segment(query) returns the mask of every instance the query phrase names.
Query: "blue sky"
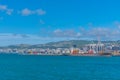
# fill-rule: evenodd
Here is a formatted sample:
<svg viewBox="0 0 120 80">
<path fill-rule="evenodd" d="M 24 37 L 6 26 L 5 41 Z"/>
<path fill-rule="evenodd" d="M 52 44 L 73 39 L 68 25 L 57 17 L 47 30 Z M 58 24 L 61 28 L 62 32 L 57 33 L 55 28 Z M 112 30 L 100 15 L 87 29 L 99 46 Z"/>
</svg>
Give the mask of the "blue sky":
<svg viewBox="0 0 120 80">
<path fill-rule="evenodd" d="M 111 40 L 119 39 L 120 31 L 120 9 L 119 11 L 120 5 L 119 6 L 120 0 L 0 0 L 0 45 L 4 45 L 19 44 L 23 43 L 32 44 L 46 43 L 47 42 L 64 40 L 71 39 L 96 39 L 99 37 L 103 40 Z"/>
</svg>

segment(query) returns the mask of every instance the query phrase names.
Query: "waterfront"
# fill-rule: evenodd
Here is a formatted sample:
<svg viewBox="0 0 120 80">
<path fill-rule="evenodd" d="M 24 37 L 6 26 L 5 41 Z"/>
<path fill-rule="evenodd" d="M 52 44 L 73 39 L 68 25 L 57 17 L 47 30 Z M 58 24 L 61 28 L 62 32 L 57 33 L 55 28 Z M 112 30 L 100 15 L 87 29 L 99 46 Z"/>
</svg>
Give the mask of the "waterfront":
<svg viewBox="0 0 120 80">
<path fill-rule="evenodd" d="M 22 55 L 66 55 L 81 56 L 94 56 L 98 55 L 102 56 L 107 55 L 111 55 L 120 56 L 120 44 L 114 44 L 111 42 L 105 42 L 101 43 L 96 41 L 96 43 L 91 43 L 85 44 L 81 46 L 80 45 L 82 44 L 73 45 L 73 43 L 72 43 L 70 47 L 70 45 L 65 47 L 66 46 L 62 47 L 62 46 L 55 47 L 55 44 L 54 47 L 51 45 L 51 46 L 49 45 L 48 47 L 48 45 L 45 47 L 46 44 L 40 44 L 45 46 L 36 46 L 35 48 L 35 45 L 30 45 L 26 46 L 25 44 L 20 44 L 16 46 L 14 45 L 15 46 L 10 46 L 0 47 L 0 53 L 12 54 L 11 53 Z M 68 44 L 68 43 L 73 41 L 62 41 L 65 43 L 59 42 L 61 43 L 57 42 L 57 43 L 62 44 Z M 82 42 L 79 40 L 74 40 L 74 43 L 78 42 Z M 58 44 L 55 43 L 56 45 Z M 52 43 L 53 44 L 54 42 Z"/>
<path fill-rule="evenodd" d="M 0 80 L 120 80 L 119 73 L 120 75 L 120 57 L 91 57 L 85 56 L 87 57 L 73 56 L 38 56 L 32 55 L 34 56 L 14 55 L 9 55 L 1 54 L 0 57 Z"/>
</svg>

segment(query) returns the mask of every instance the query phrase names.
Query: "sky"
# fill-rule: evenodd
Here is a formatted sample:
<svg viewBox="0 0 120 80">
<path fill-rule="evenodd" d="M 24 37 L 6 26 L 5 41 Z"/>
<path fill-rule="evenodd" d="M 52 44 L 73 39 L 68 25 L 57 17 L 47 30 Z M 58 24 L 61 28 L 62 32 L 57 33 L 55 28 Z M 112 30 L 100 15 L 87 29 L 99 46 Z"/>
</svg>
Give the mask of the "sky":
<svg viewBox="0 0 120 80">
<path fill-rule="evenodd" d="M 55 41 L 68 40 L 78 39 L 87 40 L 96 40 L 99 38 L 102 40 L 119 40 L 120 38 L 120 9 L 119 11 L 120 5 L 119 6 L 120 0 L 0 0 L 0 45 L 3 46 L 17 44 L 41 44 Z"/>
</svg>

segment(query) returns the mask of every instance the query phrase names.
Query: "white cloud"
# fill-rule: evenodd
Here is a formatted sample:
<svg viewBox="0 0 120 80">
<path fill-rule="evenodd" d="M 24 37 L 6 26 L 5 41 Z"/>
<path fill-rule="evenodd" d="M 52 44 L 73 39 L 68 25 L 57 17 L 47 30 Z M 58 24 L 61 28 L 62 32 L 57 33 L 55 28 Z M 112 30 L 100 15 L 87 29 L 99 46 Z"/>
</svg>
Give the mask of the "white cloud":
<svg viewBox="0 0 120 80">
<path fill-rule="evenodd" d="M 39 15 L 43 15 L 46 14 L 46 11 L 45 11 L 41 9 L 37 9 L 36 11 L 35 9 L 35 13 Z"/>
<path fill-rule="evenodd" d="M 13 13 L 13 9 L 8 8 L 7 5 L 0 5 L 0 11 L 4 12 L 9 15 L 11 15 Z"/>
<path fill-rule="evenodd" d="M 7 9 L 6 14 L 11 15 L 13 11 L 13 9 Z"/>
<path fill-rule="evenodd" d="M 0 5 L 0 10 L 6 10 L 7 9 L 7 5 Z"/>
<path fill-rule="evenodd" d="M 22 10 L 21 13 L 23 16 L 27 16 L 32 14 L 34 13 L 30 10 L 26 8 Z"/>
<path fill-rule="evenodd" d="M 0 33 L 0 46 L 12 45 L 17 44 L 42 44 L 50 42 L 57 41 L 66 40 L 66 38 L 62 38 L 58 37 L 60 38 L 56 37 L 50 37 L 52 36 L 47 37 L 43 37 L 36 35 L 24 34 L 20 34 L 6 33 Z"/>
<path fill-rule="evenodd" d="M 115 26 L 117 26 L 120 30 L 120 22 L 118 21 L 116 21 L 114 22 Z"/>
<path fill-rule="evenodd" d="M 70 29 L 66 30 L 56 29 L 57 30 L 53 31 L 52 35 L 53 33 L 53 36 L 58 37 L 77 37 L 79 35 L 80 37 L 80 33 L 73 31 L 75 30 Z"/>
<path fill-rule="evenodd" d="M 79 31 L 76 36 L 77 37 L 81 37 L 82 35 Z"/>
<path fill-rule="evenodd" d="M 5 33 L 0 33 L 0 44 L 3 45 L 21 44 L 39 44 L 43 43 L 41 44 L 54 41 L 68 40 L 69 38 L 69 40 L 78 39 L 78 38 L 83 40 L 87 39 L 88 40 L 98 39 L 99 36 L 100 40 L 116 40 L 120 39 L 120 29 L 116 28 L 112 29 L 113 28 L 108 28 L 100 27 L 94 28 L 94 27 L 88 30 L 84 28 L 84 29 L 77 31 L 76 31 L 72 29 L 65 30 L 59 29 L 57 29 L 50 33 L 45 34 L 49 36 L 44 37 L 46 36 L 41 37 L 43 36 L 34 35 L 26 34 L 21 34 Z"/>
<path fill-rule="evenodd" d="M 41 16 L 46 14 L 46 11 L 42 9 L 37 9 L 33 10 L 26 8 L 25 8 L 20 11 L 17 12 L 23 15 L 23 16 L 34 15 L 41 15 Z M 9 9 L 7 5 L 1 5 L 0 3 L 0 11 L 6 13 L 8 15 L 12 15 L 12 14 L 14 10 L 10 8 Z"/>
<path fill-rule="evenodd" d="M 114 25 L 113 25 L 109 27 L 108 26 L 102 27 L 95 26 L 95 27 L 86 28 L 86 26 L 84 29 L 84 26 L 78 30 L 71 29 L 65 30 L 57 29 L 52 32 L 51 31 L 52 36 L 57 37 L 62 37 L 60 38 L 65 37 L 72 38 L 87 39 L 98 39 L 98 37 L 102 40 L 116 40 L 120 39 L 120 28 L 118 25 L 117 27 Z"/>
<path fill-rule="evenodd" d="M 45 15 L 46 13 L 47 12 L 41 9 L 33 10 L 31 10 L 27 8 L 24 9 L 19 12 L 24 16 L 26 16 L 34 14 L 41 15 Z"/>
<path fill-rule="evenodd" d="M 80 31 L 81 33 L 81 37 L 91 38 L 96 39 L 99 37 L 102 39 L 107 40 L 109 39 L 110 40 L 120 39 L 119 37 L 120 33 L 120 29 L 116 28 L 111 28 L 107 27 L 109 28 L 105 27 L 107 28 L 102 27 L 98 27 L 96 28 L 92 28 L 88 30 Z"/>
</svg>

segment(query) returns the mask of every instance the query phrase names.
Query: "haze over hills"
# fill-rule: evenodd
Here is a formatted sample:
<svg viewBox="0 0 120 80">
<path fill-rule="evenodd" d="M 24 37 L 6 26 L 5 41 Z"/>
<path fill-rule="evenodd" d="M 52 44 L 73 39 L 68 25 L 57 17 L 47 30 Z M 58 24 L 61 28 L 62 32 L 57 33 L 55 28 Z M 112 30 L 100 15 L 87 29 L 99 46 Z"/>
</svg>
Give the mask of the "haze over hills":
<svg viewBox="0 0 120 80">
<path fill-rule="evenodd" d="M 12 45 L 4 47 L 0 47 L 3 48 L 69 48 L 73 46 L 74 45 L 75 45 L 79 48 L 80 48 L 85 45 L 87 44 L 98 43 L 98 41 L 96 40 L 92 41 L 94 40 L 89 41 L 91 40 L 87 41 L 89 40 L 69 40 L 71 41 L 66 41 L 52 42 L 44 44 L 38 44 L 34 45 L 24 44 Z M 107 43 L 114 44 L 120 44 L 120 43 L 119 39 L 118 41 L 102 41 L 100 42 L 105 44 Z"/>
</svg>

